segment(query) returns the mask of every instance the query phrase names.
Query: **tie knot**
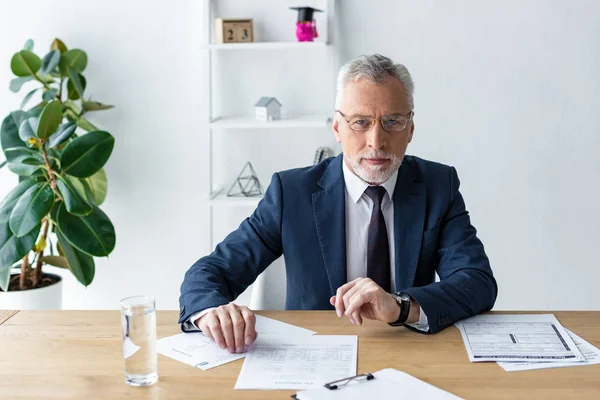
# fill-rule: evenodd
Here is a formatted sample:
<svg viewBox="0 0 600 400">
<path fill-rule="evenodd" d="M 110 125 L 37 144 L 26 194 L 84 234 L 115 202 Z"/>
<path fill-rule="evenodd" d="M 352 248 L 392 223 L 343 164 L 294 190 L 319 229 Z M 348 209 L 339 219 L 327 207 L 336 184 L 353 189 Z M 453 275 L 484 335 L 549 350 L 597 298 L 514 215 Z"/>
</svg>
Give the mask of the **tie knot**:
<svg viewBox="0 0 600 400">
<path fill-rule="evenodd" d="M 381 204 L 383 198 L 386 192 L 385 188 L 381 186 L 369 186 L 365 191 L 366 195 L 370 197 L 374 204 Z"/>
</svg>

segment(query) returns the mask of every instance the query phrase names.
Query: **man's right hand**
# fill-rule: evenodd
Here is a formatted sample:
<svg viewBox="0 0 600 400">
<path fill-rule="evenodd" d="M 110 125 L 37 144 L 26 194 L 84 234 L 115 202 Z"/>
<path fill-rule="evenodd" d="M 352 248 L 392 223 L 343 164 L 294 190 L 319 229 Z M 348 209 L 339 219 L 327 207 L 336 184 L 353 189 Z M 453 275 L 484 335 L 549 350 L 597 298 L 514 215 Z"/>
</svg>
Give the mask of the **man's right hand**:
<svg viewBox="0 0 600 400">
<path fill-rule="evenodd" d="M 220 306 L 211 310 L 195 321 L 195 323 L 204 333 L 207 337 L 211 338 L 223 349 L 227 348 L 230 353 L 241 353 L 245 351 L 245 345 L 250 345 L 257 337 L 257 333 L 255 329 L 255 315 L 245 306 L 238 306 L 233 303 Z"/>
</svg>

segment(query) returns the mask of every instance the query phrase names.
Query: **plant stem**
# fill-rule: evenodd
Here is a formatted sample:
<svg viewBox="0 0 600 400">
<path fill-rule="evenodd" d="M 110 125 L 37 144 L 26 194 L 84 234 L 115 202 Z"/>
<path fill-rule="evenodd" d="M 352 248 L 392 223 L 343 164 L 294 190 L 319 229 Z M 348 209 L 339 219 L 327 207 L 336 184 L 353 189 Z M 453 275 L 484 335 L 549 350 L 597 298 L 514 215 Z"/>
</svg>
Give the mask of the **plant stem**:
<svg viewBox="0 0 600 400">
<path fill-rule="evenodd" d="M 49 176 L 50 184 L 51 187 L 54 193 L 59 197 L 57 190 L 56 180 L 54 174 L 54 172 L 51 167 L 49 161 L 47 153 L 45 148 L 44 147 L 44 143 L 41 143 L 41 148 L 46 168 L 47 168 Z"/>
<path fill-rule="evenodd" d="M 37 260 L 35 268 L 35 273 L 33 279 L 33 289 L 41 282 L 42 276 L 42 257 L 44 250 L 43 248 L 42 250 L 38 251 L 37 256 Z M 47 219 L 44 219 L 44 225 L 41 238 L 45 243 L 50 223 Z"/>
<path fill-rule="evenodd" d="M 62 105 L 62 100 L 63 82 L 63 78 L 61 74 L 60 81 L 59 90 L 57 94 L 57 97 L 58 99 L 61 103 Z"/>
<path fill-rule="evenodd" d="M 19 282 L 19 289 L 24 291 L 25 287 L 25 282 L 27 277 L 28 259 L 28 254 L 23 257 L 21 265 L 20 277 Z"/>
<path fill-rule="evenodd" d="M 37 76 L 37 73 L 34 73 L 33 75 L 34 79 L 41 83 L 47 90 L 48 90 L 52 89 L 42 80 Z"/>
</svg>

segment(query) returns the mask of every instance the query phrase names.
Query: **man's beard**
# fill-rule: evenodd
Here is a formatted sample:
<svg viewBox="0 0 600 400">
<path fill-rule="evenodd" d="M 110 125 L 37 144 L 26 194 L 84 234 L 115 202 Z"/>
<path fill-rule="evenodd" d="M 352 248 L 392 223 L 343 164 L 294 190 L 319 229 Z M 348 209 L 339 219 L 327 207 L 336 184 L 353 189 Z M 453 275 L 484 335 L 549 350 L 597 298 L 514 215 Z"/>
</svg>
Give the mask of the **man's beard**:
<svg viewBox="0 0 600 400">
<path fill-rule="evenodd" d="M 380 184 L 388 180 L 399 168 L 402 162 L 402 158 L 390 153 L 379 150 L 370 150 L 351 157 L 345 155 L 353 169 L 355 174 L 363 180 L 363 181 L 374 184 Z M 370 165 L 367 161 L 363 161 L 364 158 L 385 159 L 391 160 L 390 162 L 383 165 Z"/>
</svg>

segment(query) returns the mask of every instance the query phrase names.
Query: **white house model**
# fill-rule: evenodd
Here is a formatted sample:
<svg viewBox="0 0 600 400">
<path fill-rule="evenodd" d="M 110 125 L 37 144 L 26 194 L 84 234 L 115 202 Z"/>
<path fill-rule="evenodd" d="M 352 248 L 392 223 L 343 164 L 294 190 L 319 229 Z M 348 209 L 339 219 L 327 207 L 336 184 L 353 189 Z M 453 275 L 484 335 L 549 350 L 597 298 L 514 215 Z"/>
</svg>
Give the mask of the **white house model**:
<svg viewBox="0 0 600 400">
<path fill-rule="evenodd" d="M 255 105 L 256 119 L 260 121 L 266 121 L 277 120 L 281 118 L 280 111 L 281 105 L 277 99 L 273 97 L 261 97 Z"/>
</svg>

